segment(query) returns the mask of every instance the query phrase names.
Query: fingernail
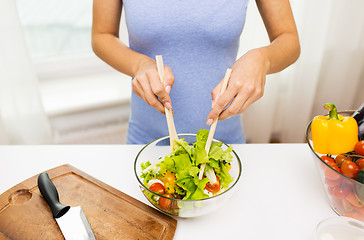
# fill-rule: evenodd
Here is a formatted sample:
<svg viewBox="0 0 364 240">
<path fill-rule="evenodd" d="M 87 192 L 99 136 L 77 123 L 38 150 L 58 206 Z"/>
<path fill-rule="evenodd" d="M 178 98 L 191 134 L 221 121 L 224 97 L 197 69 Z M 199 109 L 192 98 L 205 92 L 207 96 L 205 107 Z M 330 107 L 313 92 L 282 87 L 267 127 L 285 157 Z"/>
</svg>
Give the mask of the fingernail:
<svg viewBox="0 0 364 240">
<path fill-rule="evenodd" d="M 211 125 L 213 121 L 212 119 L 208 119 L 206 123 L 207 125 Z"/>
<path fill-rule="evenodd" d="M 169 110 L 170 108 L 171 110 L 172 106 L 170 102 L 166 102 L 165 105 Z"/>
<path fill-rule="evenodd" d="M 169 94 L 171 90 L 171 86 L 167 85 L 165 88 L 166 92 Z"/>
</svg>

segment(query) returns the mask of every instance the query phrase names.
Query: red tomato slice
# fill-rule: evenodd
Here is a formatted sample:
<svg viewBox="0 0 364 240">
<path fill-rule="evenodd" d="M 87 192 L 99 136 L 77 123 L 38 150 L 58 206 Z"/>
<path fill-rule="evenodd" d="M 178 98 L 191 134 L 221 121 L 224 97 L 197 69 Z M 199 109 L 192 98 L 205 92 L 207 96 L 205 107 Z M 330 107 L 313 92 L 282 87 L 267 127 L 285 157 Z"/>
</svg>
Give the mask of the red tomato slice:
<svg viewBox="0 0 364 240">
<path fill-rule="evenodd" d="M 206 184 L 205 189 L 210 192 L 213 193 L 215 193 L 219 191 L 221 187 L 220 180 L 217 175 L 216 178 L 217 182 L 214 184 L 213 185 L 209 182 Z"/>
<path fill-rule="evenodd" d="M 160 183 L 158 182 L 153 183 L 149 188 L 152 191 L 160 194 L 164 194 L 165 192 L 164 186 Z"/>
<path fill-rule="evenodd" d="M 171 209 L 172 201 L 171 199 L 167 199 L 167 198 L 160 197 L 158 202 L 160 206 L 163 210 L 169 210 Z M 162 195 L 169 198 L 173 198 L 173 195 L 171 194 L 164 194 Z"/>
</svg>

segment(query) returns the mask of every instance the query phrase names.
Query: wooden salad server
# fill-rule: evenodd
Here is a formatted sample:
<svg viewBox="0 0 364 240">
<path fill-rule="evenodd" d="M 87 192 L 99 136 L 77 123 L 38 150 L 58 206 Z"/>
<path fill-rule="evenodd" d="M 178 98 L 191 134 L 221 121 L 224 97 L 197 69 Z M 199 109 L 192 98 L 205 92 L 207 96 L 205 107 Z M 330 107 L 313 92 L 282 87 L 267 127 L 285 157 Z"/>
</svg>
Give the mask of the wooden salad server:
<svg viewBox="0 0 364 240">
<path fill-rule="evenodd" d="M 170 143 L 171 151 L 173 151 L 173 144 L 175 139 L 178 139 L 178 136 L 176 131 L 174 122 L 173 118 L 173 114 L 172 110 L 165 107 L 165 112 L 168 128 L 170 139 Z M 164 67 L 162 55 L 157 55 L 156 58 L 157 69 L 158 71 L 159 77 L 163 85 L 164 83 Z"/>
<path fill-rule="evenodd" d="M 208 156 L 209 152 L 214 134 L 215 132 L 218 120 L 218 116 L 213 122 L 210 128 L 210 129 L 207 141 L 206 142 L 205 149 Z M 227 69 L 220 91 L 220 97 L 225 91 L 232 71 L 231 69 Z M 206 163 L 201 164 L 201 168 L 199 174 L 199 179 L 202 179 L 204 172 Z M 214 182 L 211 182 L 211 184 L 214 184 Z"/>
</svg>

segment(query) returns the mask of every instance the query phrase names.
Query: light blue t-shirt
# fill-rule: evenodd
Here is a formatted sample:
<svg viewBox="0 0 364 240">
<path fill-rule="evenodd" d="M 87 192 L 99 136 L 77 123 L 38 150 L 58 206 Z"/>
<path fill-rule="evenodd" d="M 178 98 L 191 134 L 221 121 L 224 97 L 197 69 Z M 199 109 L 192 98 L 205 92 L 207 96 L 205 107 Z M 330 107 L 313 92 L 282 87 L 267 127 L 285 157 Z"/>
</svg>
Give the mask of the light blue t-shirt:
<svg viewBox="0 0 364 240">
<path fill-rule="evenodd" d="M 200 129 L 210 129 L 206 124 L 207 117 L 211 109 L 211 92 L 224 76 L 227 68 L 231 68 L 236 59 L 239 45 L 239 39 L 245 23 L 246 11 L 248 0 L 123 0 L 126 20 L 129 36 L 129 48 L 155 59 L 155 55 L 163 55 L 164 64 L 171 68 L 176 78 L 170 95 L 174 112 L 174 119 L 177 133 L 196 133 Z M 163 136 L 169 135 L 165 116 L 150 106 L 133 93 L 131 100 L 131 113 L 127 137 L 127 144 L 144 144 Z M 235 116 L 229 119 L 218 122 L 214 137 L 227 143 L 245 143 L 242 125 L 241 116 Z"/>
</svg>

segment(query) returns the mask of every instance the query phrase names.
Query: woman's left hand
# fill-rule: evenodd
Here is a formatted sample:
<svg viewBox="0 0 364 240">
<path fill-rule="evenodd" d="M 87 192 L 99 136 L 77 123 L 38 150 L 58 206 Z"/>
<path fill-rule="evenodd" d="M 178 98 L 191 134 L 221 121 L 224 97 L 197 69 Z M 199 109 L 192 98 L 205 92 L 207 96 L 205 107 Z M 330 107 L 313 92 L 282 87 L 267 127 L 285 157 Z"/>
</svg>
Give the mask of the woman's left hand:
<svg viewBox="0 0 364 240">
<path fill-rule="evenodd" d="M 212 90 L 212 109 L 207 118 L 207 125 L 211 125 L 214 119 L 219 118 L 219 120 L 224 120 L 236 115 L 243 113 L 248 107 L 263 96 L 266 76 L 269 68 L 269 61 L 262 51 L 262 49 L 253 49 L 245 54 L 235 62 L 232 68 L 232 72 L 225 91 L 220 97 L 220 90 L 223 80 Z"/>
</svg>

